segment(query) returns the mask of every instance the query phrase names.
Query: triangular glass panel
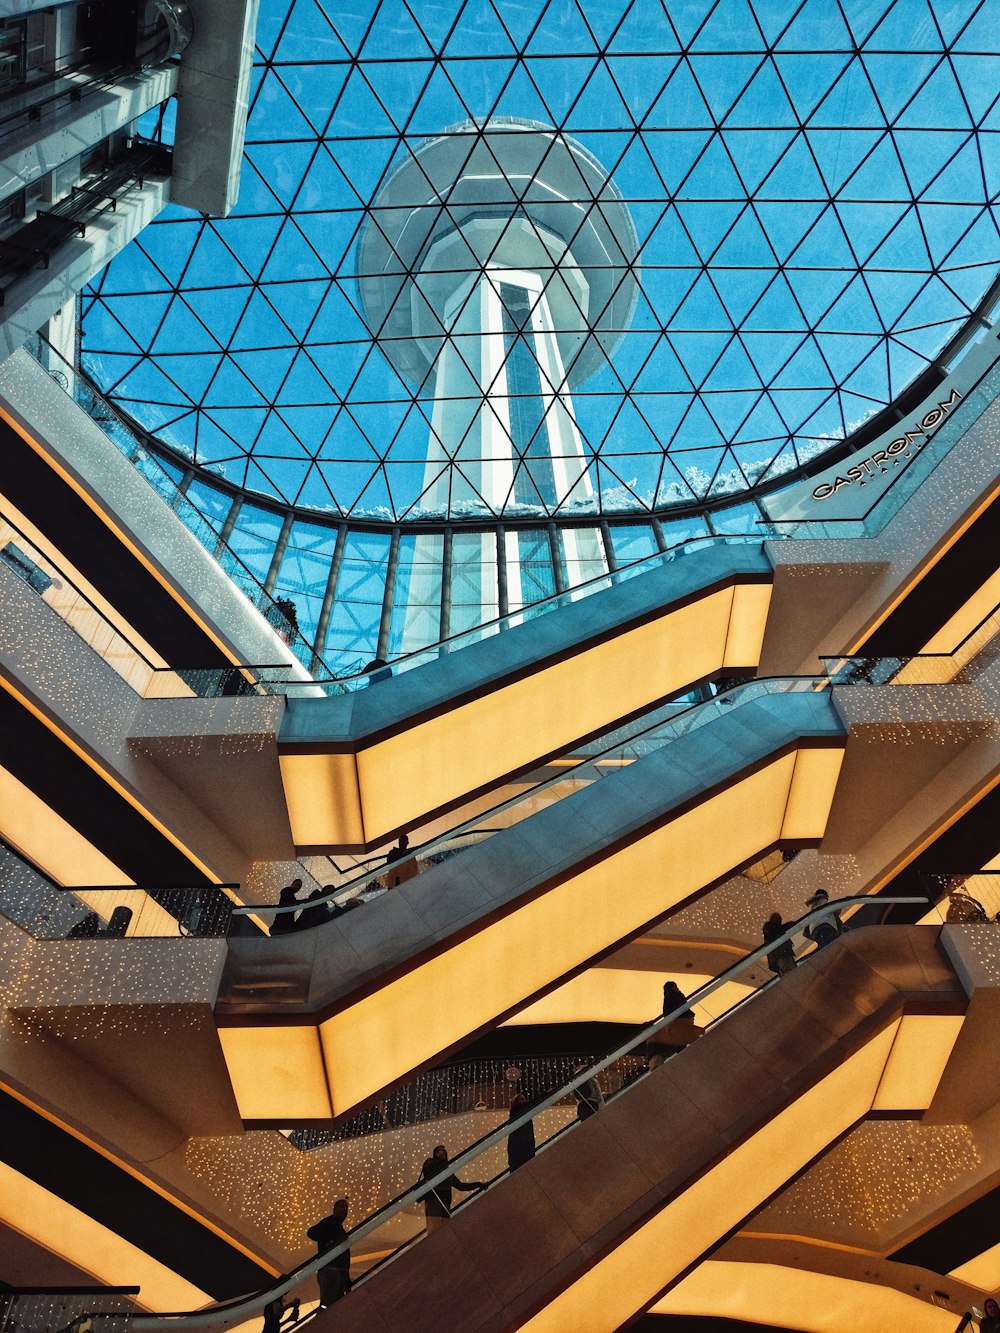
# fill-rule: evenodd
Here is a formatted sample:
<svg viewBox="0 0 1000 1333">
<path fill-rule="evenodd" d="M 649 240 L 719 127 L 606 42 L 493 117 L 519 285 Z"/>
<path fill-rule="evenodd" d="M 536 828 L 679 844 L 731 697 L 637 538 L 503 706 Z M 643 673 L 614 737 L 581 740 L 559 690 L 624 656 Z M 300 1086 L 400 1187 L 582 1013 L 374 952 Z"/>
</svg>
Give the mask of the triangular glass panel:
<svg viewBox="0 0 1000 1333">
<path fill-rule="evenodd" d="M 212 229 L 204 222 L 200 220 L 196 222 L 174 222 L 157 225 L 155 233 L 156 243 L 155 257 L 147 249 L 146 253 L 169 285 L 176 286 L 184 275 L 191 256 L 199 251 L 204 240 L 204 234 Z M 156 284 L 161 289 L 165 284 L 161 282 Z M 136 241 L 136 245 L 142 248 L 140 242 Z"/>
<path fill-rule="evenodd" d="M 941 266 L 949 260 L 950 253 L 979 216 L 979 209 L 969 206 L 919 203 L 916 207 L 932 258 L 936 266 Z"/>
<path fill-rule="evenodd" d="M 793 127 L 798 124 L 798 118 L 777 74 L 773 62 L 769 59 L 762 66 L 726 118 L 726 128 L 747 127 L 751 129 L 765 126 L 771 128 L 786 126 Z"/>
<path fill-rule="evenodd" d="M 184 286 L 184 298 L 193 311 L 212 331 L 221 344 L 228 345 L 255 288 L 248 285 L 212 290 L 201 290 Z"/>
<path fill-rule="evenodd" d="M 794 132 L 790 130 L 732 130 L 728 128 L 721 134 L 747 194 L 753 195 L 774 165 L 792 142 Z"/>
<path fill-rule="evenodd" d="M 692 47 L 695 52 L 721 52 L 725 51 L 746 52 L 764 51 L 765 43 L 747 0 L 719 0 L 698 33 Z"/>
<path fill-rule="evenodd" d="M 669 334 L 669 341 L 686 372 L 696 386 L 700 386 L 711 372 L 716 362 L 734 335 L 725 332 L 695 333 L 684 333 Z"/>
<path fill-rule="evenodd" d="M 671 194 L 678 189 L 710 142 L 714 132 L 707 130 L 679 130 L 675 131 L 645 131 L 643 141 L 666 193 Z"/>
<path fill-rule="evenodd" d="M 752 207 L 748 207 L 736 220 L 728 235 L 712 258 L 713 267 L 767 267 L 774 263 L 773 252 Z"/>
<path fill-rule="evenodd" d="M 457 92 L 462 105 L 467 109 L 464 117 L 486 119 L 491 115 L 503 91 L 510 79 L 516 64 L 515 59 L 475 59 L 449 60 L 446 65 L 448 75 Z"/>
<path fill-rule="evenodd" d="M 779 263 L 784 263 L 814 225 L 825 207 L 824 203 L 816 202 L 786 203 L 766 202 L 757 200 L 754 205 L 754 211 L 763 228 L 768 241 L 774 251 Z"/>
<path fill-rule="evenodd" d="M 858 59 L 853 58 L 810 116 L 810 126 L 815 128 L 853 126 L 880 127 L 886 123 L 885 114 L 876 97 L 864 67 Z"/>
<path fill-rule="evenodd" d="M 828 5 L 827 0 L 808 0 L 793 16 L 789 15 L 787 5 L 759 4 L 758 10 L 770 11 L 774 7 L 786 22 L 779 36 L 773 31 L 774 25 L 769 25 L 762 15 L 762 21 L 771 41 L 778 36 L 777 45 L 779 52 L 814 52 L 842 50 L 850 51 L 854 44 L 837 6 Z"/>
<path fill-rule="evenodd" d="M 258 17 L 255 35 L 256 50 L 266 59 L 270 59 L 285 25 L 289 9 L 295 0 L 273 0 Z"/>
<path fill-rule="evenodd" d="M 670 331 L 681 330 L 696 332 L 717 330 L 726 331 L 731 328 L 731 321 L 707 275 L 702 275 L 669 323 Z"/>
<path fill-rule="evenodd" d="M 717 121 L 724 120 L 764 60 L 761 56 L 728 54 L 717 56 L 691 56 L 689 62 L 710 110 Z"/>
<path fill-rule="evenodd" d="M 249 218 L 231 217 L 225 220 L 224 231 L 220 231 L 219 236 L 225 246 L 232 254 L 251 278 L 256 278 L 267 261 L 270 250 L 276 239 L 283 222 L 282 217 L 264 216 Z M 216 271 L 215 281 L 217 285 L 224 279 L 221 272 Z M 232 268 L 234 263 L 231 258 L 227 267 Z M 234 275 L 233 281 L 241 281 L 240 277 Z"/>
<path fill-rule="evenodd" d="M 607 63 L 623 99 L 637 124 L 642 123 L 662 91 L 672 70 L 672 64 L 666 60 L 651 61 L 647 56 L 623 55 L 607 59 Z"/>
<path fill-rule="evenodd" d="M 444 50 L 446 57 L 473 56 L 510 56 L 516 53 L 509 33 L 490 0 L 466 0 L 459 22 L 454 25 Z"/>
<path fill-rule="evenodd" d="M 716 136 L 711 141 L 679 190 L 680 197 L 691 199 L 721 199 L 730 200 L 745 197 L 746 192 L 733 166 L 730 158 L 720 137 Z"/>
<path fill-rule="evenodd" d="M 800 133 L 768 174 L 757 192 L 760 199 L 789 201 L 797 204 L 805 200 L 826 200 L 829 192 L 818 170 L 807 139 Z"/>
<path fill-rule="evenodd" d="M 895 201 L 909 199 L 910 191 L 890 136 L 887 135 L 873 150 L 841 188 L 840 195 L 843 199 L 871 201 Z"/>
<path fill-rule="evenodd" d="M 400 132 L 404 126 L 393 121 L 384 107 L 380 103 L 364 75 L 362 66 L 354 66 L 337 105 L 330 132 L 340 140 L 350 140 L 358 136 L 373 137 L 392 136 Z"/>
<path fill-rule="evenodd" d="M 827 185 L 830 195 L 836 195 L 881 137 L 878 131 L 846 131 L 810 129 L 806 131 L 810 147 L 815 156 Z"/>
<path fill-rule="evenodd" d="M 286 283 L 271 283 L 268 287 L 267 298 L 297 340 L 305 337 L 329 287 L 329 282 L 323 280 Z"/>
<path fill-rule="evenodd" d="M 634 394 L 633 402 L 637 411 L 648 426 L 655 441 L 657 454 L 673 440 L 689 401 L 687 394 L 673 392 L 650 392 Z M 614 453 L 616 448 L 635 448 L 635 442 L 609 440 L 603 451 Z"/>
<path fill-rule="evenodd" d="M 891 269 L 911 270 L 923 267 L 929 263 L 926 244 L 915 207 L 910 207 L 870 259 L 868 266 L 884 270 Z"/>
<path fill-rule="evenodd" d="M 650 353 L 631 386 L 633 392 L 669 394 L 682 394 L 690 391 L 691 381 L 669 343 L 662 336 L 657 338 Z"/>
<path fill-rule="evenodd" d="M 960 55 L 952 53 L 951 64 L 974 121 L 978 123 L 996 102 L 999 93 L 994 61 L 978 55 Z"/>
<path fill-rule="evenodd" d="M 713 117 L 687 62 L 676 67 L 667 84 L 650 113 L 649 120 L 653 127 L 669 127 L 671 132 L 688 128 L 714 128 Z"/>
<path fill-rule="evenodd" d="M 380 4 L 376 8 L 361 49 L 362 58 L 367 61 L 391 60 L 405 53 L 408 59 L 418 59 L 422 56 L 433 54 L 432 49 L 424 33 L 405 4 Z"/>
<path fill-rule="evenodd" d="M 448 66 L 437 66 L 424 90 L 415 92 L 416 106 L 405 122 L 408 135 L 434 137 L 444 125 L 460 123 L 474 117 L 487 119 L 499 88 L 490 84 L 487 91 L 466 101 L 455 86 L 456 76 L 464 78 L 466 85 L 470 85 L 471 65 L 482 71 L 488 68 L 485 62 L 449 62 Z M 495 78 L 499 78 L 499 71 L 492 71 Z"/>
<path fill-rule="evenodd" d="M 673 54 L 679 50 L 678 42 L 661 0 L 634 0 L 627 9 L 610 42 L 609 50 L 616 53 L 627 52 L 657 53 L 663 55 Z"/>
<path fill-rule="evenodd" d="M 577 126 L 590 128 L 619 129 L 630 124 L 630 115 L 604 61 L 600 59 L 595 66 L 572 109 L 571 123 Z"/>
<path fill-rule="evenodd" d="M 941 59 L 941 55 L 883 54 L 865 52 L 861 58 L 888 123 L 894 123 L 905 107 L 914 99 L 914 95 Z"/>
<path fill-rule="evenodd" d="M 174 299 L 158 329 L 152 348 L 155 354 L 182 351 L 186 353 L 217 353 L 221 350 L 218 342 L 178 295 Z"/>
<path fill-rule="evenodd" d="M 288 217 L 284 224 L 261 276 L 263 283 L 279 285 L 287 281 L 300 281 L 328 277 L 328 271 L 320 258 L 304 237 L 292 218 Z"/>
<path fill-rule="evenodd" d="M 536 88 L 522 63 L 517 62 L 510 78 L 501 92 L 493 114 L 501 114 L 548 123 L 550 119 L 549 113 Z"/>
<path fill-rule="evenodd" d="M 775 276 L 773 269 L 729 269 L 712 267 L 712 281 L 724 305 L 730 321 L 736 327 L 740 326 L 763 295 Z"/>
<path fill-rule="evenodd" d="M 809 338 L 800 347 L 788 362 L 778 373 L 772 382 L 775 390 L 790 389 L 804 389 L 813 390 L 828 386 L 831 382 L 831 374 L 819 352 L 814 338 Z M 775 400 L 786 421 L 792 426 L 793 422 L 781 400 L 776 397 Z"/>
<path fill-rule="evenodd" d="M 736 202 L 713 201 L 709 202 L 678 202 L 677 210 L 702 259 L 707 262 L 721 243 L 738 215 L 747 205 Z"/>
<path fill-rule="evenodd" d="M 248 127 L 248 143 L 316 138 L 316 132 L 300 110 L 274 70 L 269 70 L 262 83 L 255 102 L 253 120 Z"/>
<path fill-rule="evenodd" d="M 289 332 L 272 308 L 260 290 L 255 290 L 230 344 L 231 350 L 242 350 L 285 347 L 289 341 Z"/>
<path fill-rule="evenodd" d="M 597 55 L 598 43 L 585 15 L 576 0 L 554 0 L 547 7 L 534 28 L 527 33 L 521 28 L 520 39 L 528 56 L 545 55 L 563 57 L 574 55 Z M 511 4 L 508 8 L 516 12 L 521 6 Z M 509 22 L 507 12 L 508 6 L 504 5 L 504 18 Z"/>
<path fill-rule="evenodd" d="M 942 44 L 937 25 L 926 0 L 896 0 L 887 15 L 866 40 L 865 47 L 870 50 L 926 52 L 941 48 Z"/>
<path fill-rule="evenodd" d="M 338 66 L 311 64 L 303 64 L 289 67 L 282 66 L 274 71 L 293 98 L 296 104 L 318 135 L 323 133 L 337 104 L 341 90 L 350 71 L 350 66 Z"/>
<path fill-rule="evenodd" d="M 417 134 L 440 131 L 443 126 L 454 122 L 460 103 L 441 66 L 422 60 L 409 60 L 401 62 L 377 61 L 364 66 L 367 82 L 392 122 L 398 129 Z M 423 96 L 426 100 L 418 123 L 414 123 L 415 109 Z M 436 101 L 439 106 L 439 114 L 435 119 L 429 110 Z M 434 85 L 433 94 L 427 86 L 430 80 Z M 465 118 L 459 109 L 458 118 Z"/>
<path fill-rule="evenodd" d="M 338 402 L 337 396 L 331 386 L 321 374 L 306 351 L 299 351 L 285 380 L 277 400 L 278 404 L 325 404 Z"/>
<path fill-rule="evenodd" d="M 887 329 L 893 329 L 927 279 L 926 273 L 884 272 L 872 270 L 865 273 L 865 278 L 880 316 Z"/>
<path fill-rule="evenodd" d="M 794 20 L 798 11 L 803 10 L 807 13 L 816 6 L 817 0 L 807 0 L 804 6 L 801 0 L 751 0 L 751 4 L 757 23 L 762 31 L 767 45 L 773 46 Z M 808 49 L 820 49 L 823 43 L 818 43 L 814 40 L 808 42 Z M 826 0 L 819 0 L 819 4 L 824 4 Z"/>
<path fill-rule="evenodd" d="M 285 347 L 256 351 L 234 352 L 231 358 L 267 400 L 272 401 L 278 392 L 294 358 L 294 349 Z"/>
<path fill-rule="evenodd" d="M 948 61 L 944 59 L 899 117 L 899 128 L 933 130 L 943 125 L 951 128 L 972 127 L 972 121 L 965 101 Z"/>
<path fill-rule="evenodd" d="M 346 43 L 340 40 L 322 6 L 314 0 L 295 0 L 294 8 L 275 51 L 275 59 L 281 62 L 292 64 L 304 61 L 340 61 L 353 53 Z M 261 23 L 272 6 L 268 3 L 261 6 Z"/>
<path fill-rule="evenodd" d="M 713 437 L 718 440 L 718 447 L 689 450 L 681 449 L 671 449 L 669 457 L 670 461 L 693 496 L 698 499 L 706 498 L 715 476 L 722 453 L 722 441 L 714 427 L 708 422 Z M 696 440 L 698 433 L 694 423 L 688 433 L 685 422 L 681 432 Z M 696 400 L 694 407 L 700 406 Z"/>
<path fill-rule="evenodd" d="M 978 142 L 971 140 L 933 182 L 924 193 L 923 201 L 947 203 L 961 203 L 984 204 L 989 201 L 983 177 Z M 990 136 L 980 136 L 985 140 Z"/>
</svg>

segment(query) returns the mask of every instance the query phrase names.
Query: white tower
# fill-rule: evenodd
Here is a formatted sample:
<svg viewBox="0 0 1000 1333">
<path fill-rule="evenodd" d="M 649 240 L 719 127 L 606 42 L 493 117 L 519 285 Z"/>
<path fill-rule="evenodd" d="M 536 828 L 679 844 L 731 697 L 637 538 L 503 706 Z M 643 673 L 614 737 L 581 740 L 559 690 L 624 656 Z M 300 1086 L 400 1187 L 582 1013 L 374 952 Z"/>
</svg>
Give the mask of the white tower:
<svg viewBox="0 0 1000 1333">
<path fill-rule="evenodd" d="M 594 495 L 570 393 L 606 361 L 629 325 L 638 293 L 633 270 L 639 243 L 626 204 L 600 164 L 582 145 L 536 122 L 497 118 L 482 126 L 467 121 L 424 143 L 382 186 L 358 241 L 358 281 L 365 315 L 385 354 L 408 382 L 434 396 L 420 511 L 443 516 L 551 514 L 586 510 Z M 592 530 L 563 530 L 566 560 L 594 574 L 606 568 L 603 550 Z M 508 592 L 512 608 L 522 602 L 516 534 L 508 534 Z M 482 617 L 495 614 L 496 588 L 483 579 Z"/>
</svg>

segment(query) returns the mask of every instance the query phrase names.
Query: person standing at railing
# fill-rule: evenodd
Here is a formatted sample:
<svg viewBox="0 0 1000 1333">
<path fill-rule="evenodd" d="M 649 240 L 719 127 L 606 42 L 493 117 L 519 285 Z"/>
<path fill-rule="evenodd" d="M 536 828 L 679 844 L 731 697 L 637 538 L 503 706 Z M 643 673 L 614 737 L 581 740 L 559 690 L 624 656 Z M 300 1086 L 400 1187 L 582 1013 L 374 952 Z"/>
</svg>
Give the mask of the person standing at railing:
<svg viewBox="0 0 1000 1333">
<path fill-rule="evenodd" d="M 788 939 L 769 953 L 766 958 L 768 969 L 779 976 L 784 976 L 796 968 L 796 959 L 792 942 Z M 770 943 L 785 933 L 788 928 L 782 920 L 780 913 L 774 912 L 762 925 L 763 942 Z"/>
<path fill-rule="evenodd" d="M 350 1273 L 351 1257 L 350 1250 L 344 1250 L 316 1272 L 320 1293 L 320 1306 L 325 1308 L 341 1298 L 351 1290 L 351 1278 Z M 347 1240 L 347 1232 L 344 1225 L 349 1209 L 349 1202 L 345 1197 L 335 1200 L 331 1214 L 317 1222 L 307 1230 L 307 1237 L 315 1242 L 318 1254 L 322 1255 Z"/>
<path fill-rule="evenodd" d="M 450 1174 L 435 1184 L 424 1196 L 427 1234 L 431 1234 L 442 1227 L 451 1215 L 453 1190 L 471 1192 L 485 1187 L 482 1181 L 463 1182 L 454 1174 Z M 438 1145 L 434 1148 L 432 1156 L 424 1161 L 421 1176 L 424 1181 L 432 1179 L 448 1165 L 449 1157 L 445 1145 Z"/>
<path fill-rule="evenodd" d="M 845 928 L 837 912 L 831 909 L 804 928 L 804 934 L 820 949 L 830 944 L 843 933 Z M 829 893 L 823 888 L 817 890 L 806 902 L 807 909 L 812 912 L 825 907 L 829 900 Z"/>
</svg>

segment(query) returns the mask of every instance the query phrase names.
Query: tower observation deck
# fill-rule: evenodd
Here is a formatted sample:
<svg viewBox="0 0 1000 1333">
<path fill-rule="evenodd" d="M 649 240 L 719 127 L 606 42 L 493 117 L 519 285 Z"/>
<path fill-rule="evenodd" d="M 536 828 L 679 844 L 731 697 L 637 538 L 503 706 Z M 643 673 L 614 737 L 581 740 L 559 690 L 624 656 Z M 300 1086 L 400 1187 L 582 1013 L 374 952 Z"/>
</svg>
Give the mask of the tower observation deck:
<svg viewBox="0 0 1000 1333">
<path fill-rule="evenodd" d="M 428 513 L 551 513 L 589 509 L 594 493 L 574 412 L 571 393 L 606 364 L 629 326 L 637 300 L 636 263 L 639 242 L 627 205 L 603 166 L 578 142 L 539 122 L 497 117 L 483 124 L 465 121 L 424 142 L 394 173 L 378 193 L 358 239 L 357 270 L 361 301 L 369 327 L 397 372 L 432 401 L 421 507 Z M 599 573 L 605 559 L 592 533 L 580 532 L 566 553 Z M 511 606 L 518 604 L 518 589 L 510 588 Z"/>
</svg>

